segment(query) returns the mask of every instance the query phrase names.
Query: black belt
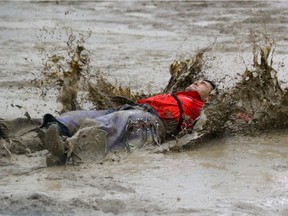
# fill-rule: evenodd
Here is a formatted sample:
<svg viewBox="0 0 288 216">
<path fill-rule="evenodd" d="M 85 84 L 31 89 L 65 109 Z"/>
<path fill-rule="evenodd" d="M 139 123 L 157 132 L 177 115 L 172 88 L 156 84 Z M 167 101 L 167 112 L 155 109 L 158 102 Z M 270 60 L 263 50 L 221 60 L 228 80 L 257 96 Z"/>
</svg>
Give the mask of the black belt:
<svg viewBox="0 0 288 216">
<path fill-rule="evenodd" d="M 176 134 L 180 132 L 181 131 L 181 127 L 184 119 L 183 118 L 183 113 L 184 113 L 181 101 L 179 99 L 173 92 L 171 95 L 177 102 L 179 109 L 180 115 L 178 124 L 176 130 Z"/>
</svg>

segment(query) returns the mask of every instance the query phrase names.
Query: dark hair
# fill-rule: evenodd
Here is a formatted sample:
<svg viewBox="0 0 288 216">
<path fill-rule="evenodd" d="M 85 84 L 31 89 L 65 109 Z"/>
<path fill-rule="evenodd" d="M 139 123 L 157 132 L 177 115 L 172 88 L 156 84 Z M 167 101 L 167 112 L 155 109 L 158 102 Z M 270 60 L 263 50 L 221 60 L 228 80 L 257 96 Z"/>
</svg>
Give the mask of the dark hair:
<svg viewBox="0 0 288 216">
<path fill-rule="evenodd" d="M 212 88 L 212 90 L 216 89 L 216 87 L 215 83 L 209 80 L 203 80 L 211 84 Z"/>
</svg>

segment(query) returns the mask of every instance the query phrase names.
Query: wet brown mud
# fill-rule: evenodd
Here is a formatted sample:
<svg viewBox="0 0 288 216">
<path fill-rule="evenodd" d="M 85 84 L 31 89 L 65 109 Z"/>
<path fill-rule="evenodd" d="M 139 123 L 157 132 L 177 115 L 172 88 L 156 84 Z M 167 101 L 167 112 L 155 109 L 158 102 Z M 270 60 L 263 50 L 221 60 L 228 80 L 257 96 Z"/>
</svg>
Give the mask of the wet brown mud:
<svg viewBox="0 0 288 216">
<path fill-rule="evenodd" d="M 22 157 L 18 158 L 12 170 L 7 167 L 2 168 L 2 174 L 11 174 L 1 176 L 1 187 L 6 189 L 1 198 L 1 205 L 2 213 L 19 214 L 49 214 L 58 215 L 62 213 L 74 215 L 80 213 L 89 215 L 94 213 L 128 215 L 138 214 L 143 215 L 147 214 L 158 215 L 187 215 L 192 214 L 201 215 L 212 214 L 285 215 L 287 211 L 287 165 L 287 156 L 286 145 L 287 139 L 285 131 L 274 131 L 260 134 L 256 137 L 244 136 L 229 137 L 211 140 L 197 149 L 176 154 L 150 154 L 146 151 L 141 150 L 130 154 L 118 154 L 108 159 L 102 164 L 92 162 L 81 166 L 59 167 L 46 168 L 43 164 L 43 153 L 39 152 L 29 158 L 30 163 L 21 164 Z M 9 187 L 4 186 L 9 181 Z M 13 203 L 14 208 L 8 207 Z"/>
<path fill-rule="evenodd" d="M 12 154 L 12 160 L 1 155 L 0 198 L 0 214 L 9 215 L 190 215 L 287 215 L 288 204 L 287 183 L 287 133 L 286 129 L 287 85 L 287 4 L 283 2 L 146 2 L 106 2 L 66 3 L 61 2 L 3 3 L 0 8 L 2 21 L 0 22 L 2 51 L 0 55 L 1 77 L 1 118 L 23 117 L 26 111 L 33 117 L 39 117 L 48 112 L 57 114 L 64 108 L 70 109 L 78 106 L 89 109 L 108 105 L 95 102 L 99 95 L 89 96 L 89 86 L 83 84 L 90 79 L 93 93 L 97 91 L 96 79 L 99 74 L 105 79 L 102 83 L 122 85 L 126 96 L 143 91 L 143 95 L 163 91 L 170 79 L 169 69 L 177 69 L 177 62 L 187 63 L 196 56 L 199 50 L 212 45 L 212 49 L 204 53 L 201 70 L 195 70 L 193 75 L 213 79 L 218 85 L 218 94 L 212 96 L 204 111 L 207 121 L 199 122 L 194 134 L 186 134 L 179 139 L 163 146 L 164 151 L 172 147 L 180 153 L 156 154 L 145 148 L 131 153 L 115 153 L 110 155 L 101 163 L 93 161 L 77 166 L 47 168 L 44 159 L 48 151 L 25 151 L 24 147 L 19 154 Z M 83 76 L 67 76 L 67 82 L 63 82 L 63 73 L 43 81 L 43 67 L 53 55 L 61 62 L 62 70 L 56 67 L 55 71 L 69 71 L 69 62 L 79 62 L 77 69 Z M 75 96 L 63 101 L 70 106 L 57 106 L 57 97 L 68 82 L 78 90 L 76 102 Z M 266 39 L 251 41 L 251 30 L 262 29 L 264 23 L 277 47 L 267 52 L 271 41 Z M 84 45 L 83 56 L 74 58 L 75 45 Z M 78 36 L 72 39 L 73 44 L 67 45 L 70 34 Z M 267 53 L 274 54 L 272 65 L 270 59 Z M 103 95 L 103 103 L 108 99 Z M 253 60 L 254 53 L 258 61 Z"/>
</svg>

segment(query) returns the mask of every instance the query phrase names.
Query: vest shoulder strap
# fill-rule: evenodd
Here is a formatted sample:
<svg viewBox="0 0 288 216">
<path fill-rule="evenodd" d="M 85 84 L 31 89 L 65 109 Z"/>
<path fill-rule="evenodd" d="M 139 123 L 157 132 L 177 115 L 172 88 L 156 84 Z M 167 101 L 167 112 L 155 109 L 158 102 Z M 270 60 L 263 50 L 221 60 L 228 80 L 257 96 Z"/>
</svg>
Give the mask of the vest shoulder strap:
<svg viewBox="0 0 288 216">
<path fill-rule="evenodd" d="M 173 93 L 171 95 L 177 102 L 179 109 L 180 115 L 178 124 L 175 133 L 176 131 L 176 134 L 180 132 L 181 131 L 181 127 L 184 119 L 183 120 L 183 115 L 184 111 L 183 110 L 182 103 L 178 97 Z"/>
</svg>

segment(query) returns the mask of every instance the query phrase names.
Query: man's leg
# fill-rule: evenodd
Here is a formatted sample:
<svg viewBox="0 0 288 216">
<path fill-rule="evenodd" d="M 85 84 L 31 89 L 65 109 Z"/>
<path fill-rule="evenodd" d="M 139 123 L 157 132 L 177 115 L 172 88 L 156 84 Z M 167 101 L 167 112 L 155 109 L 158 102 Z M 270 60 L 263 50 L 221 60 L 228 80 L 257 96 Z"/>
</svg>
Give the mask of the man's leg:
<svg viewBox="0 0 288 216">
<path fill-rule="evenodd" d="M 45 134 L 45 147 L 49 152 L 49 153 L 46 158 L 46 162 L 47 166 L 61 165 L 66 163 L 67 156 L 65 153 L 65 143 L 59 135 L 58 126 L 57 124 L 51 124 Z"/>
<path fill-rule="evenodd" d="M 140 110 L 125 110 L 111 113 L 97 118 L 92 120 L 85 120 L 76 134 L 72 137 L 67 139 L 81 147 L 82 143 L 83 138 L 88 139 L 88 137 L 95 141 L 95 137 L 101 138 L 100 139 L 103 145 L 103 136 L 105 136 L 105 145 L 106 153 L 113 149 L 125 149 L 130 150 L 133 148 L 139 148 L 146 144 L 152 143 L 156 143 L 158 144 L 162 142 L 165 135 L 165 129 L 163 124 L 161 120 L 156 116 L 151 114 L 151 113 Z M 103 131 L 102 135 L 99 137 L 94 134 L 90 131 L 96 132 L 100 133 L 99 132 Z M 98 129 L 94 131 L 94 128 Z"/>
<path fill-rule="evenodd" d="M 56 164 L 65 162 L 64 158 L 78 158 L 96 160 L 102 159 L 111 150 L 116 150 L 125 149 L 129 151 L 133 150 L 135 148 L 139 148 L 147 144 L 155 143 L 160 144 L 165 134 L 165 129 L 160 119 L 156 116 L 151 114 L 151 113 L 140 110 L 124 110 L 101 116 L 95 119 L 85 119 L 76 133 L 72 137 L 68 138 L 63 142 L 57 138 L 53 138 L 53 141 L 49 140 L 55 147 L 50 147 L 49 150 L 50 154 L 58 158 Z M 50 132 L 49 136 L 58 136 L 56 130 L 53 130 L 54 135 Z M 57 125 L 53 126 L 58 129 Z M 48 142 L 48 137 L 45 141 Z"/>
</svg>

